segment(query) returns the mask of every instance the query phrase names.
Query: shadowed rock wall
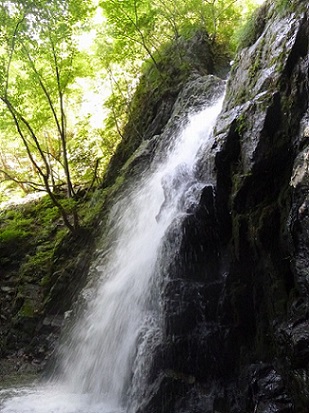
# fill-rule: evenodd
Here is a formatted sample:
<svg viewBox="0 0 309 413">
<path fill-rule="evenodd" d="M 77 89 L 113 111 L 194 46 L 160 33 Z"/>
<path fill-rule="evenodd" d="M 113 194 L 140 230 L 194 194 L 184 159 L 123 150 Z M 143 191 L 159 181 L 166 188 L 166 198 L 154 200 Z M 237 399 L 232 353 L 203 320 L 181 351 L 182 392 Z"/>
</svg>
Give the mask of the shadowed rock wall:
<svg viewBox="0 0 309 413">
<path fill-rule="evenodd" d="M 148 398 L 140 411 L 144 413 L 194 412 L 199 413 L 270 413 L 307 412 L 309 404 L 309 323 L 308 318 L 309 264 L 309 143 L 308 76 L 309 62 L 308 45 L 309 33 L 308 2 L 293 0 L 283 5 L 267 3 L 260 13 L 259 31 L 250 45 L 241 51 L 235 61 L 229 79 L 223 111 L 218 121 L 211 151 L 201 155 L 197 176 L 212 183 L 204 188 L 198 209 L 187 216 L 182 229 L 183 236 L 175 264 L 170 266 L 170 281 L 168 299 L 175 304 L 175 296 L 182 302 L 181 316 L 176 317 L 172 307 L 167 304 L 166 319 L 166 335 L 168 344 L 160 359 L 157 377 L 152 379 Z"/>
</svg>

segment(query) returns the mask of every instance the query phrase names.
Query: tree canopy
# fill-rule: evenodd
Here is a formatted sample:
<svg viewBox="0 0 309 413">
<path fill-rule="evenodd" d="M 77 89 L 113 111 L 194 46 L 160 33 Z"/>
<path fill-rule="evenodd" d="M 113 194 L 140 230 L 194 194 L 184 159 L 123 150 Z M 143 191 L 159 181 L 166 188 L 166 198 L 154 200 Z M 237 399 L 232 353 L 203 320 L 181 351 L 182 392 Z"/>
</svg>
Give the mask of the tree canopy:
<svg viewBox="0 0 309 413">
<path fill-rule="evenodd" d="M 91 187 L 103 173 L 109 159 L 122 136 L 123 127 L 127 119 L 129 103 L 144 62 L 149 61 L 159 73 L 158 61 L 163 46 L 181 36 L 189 38 L 196 29 L 202 28 L 209 33 L 211 41 L 225 44 L 228 50 L 233 50 L 233 34 L 241 19 L 245 7 L 250 11 L 256 2 L 241 0 L 124 0 L 0 0 L 0 183 L 2 190 L 2 200 L 7 192 L 20 188 L 23 192 L 46 191 L 60 207 L 56 193 L 65 188 L 68 197 L 74 199 L 79 185 Z M 105 121 L 94 122 L 96 110 Z M 69 219 L 66 225 L 74 226 Z M 68 219 L 64 211 L 64 219 Z"/>
</svg>

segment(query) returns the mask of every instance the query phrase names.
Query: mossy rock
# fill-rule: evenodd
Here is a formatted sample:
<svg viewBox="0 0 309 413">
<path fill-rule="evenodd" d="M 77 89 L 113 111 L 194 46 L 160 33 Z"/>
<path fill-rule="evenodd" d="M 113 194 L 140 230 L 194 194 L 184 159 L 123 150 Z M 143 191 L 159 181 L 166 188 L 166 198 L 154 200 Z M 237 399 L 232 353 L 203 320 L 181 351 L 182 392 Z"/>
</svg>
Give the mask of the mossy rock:
<svg viewBox="0 0 309 413">
<path fill-rule="evenodd" d="M 21 317 L 33 318 L 34 317 L 36 312 L 37 312 L 37 308 L 36 304 L 33 300 L 29 299 L 25 299 L 24 303 L 19 311 L 18 316 Z"/>
<path fill-rule="evenodd" d="M 144 72 L 137 87 L 134 97 L 130 105 L 128 122 L 125 128 L 123 139 L 118 146 L 116 152 L 111 161 L 103 182 L 103 188 L 112 185 L 123 166 L 143 140 L 150 140 L 155 136 L 161 134 L 171 115 L 174 105 L 181 90 L 192 74 L 204 75 L 213 74 L 227 75 L 230 57 L 219 47 L 211 42 L 207 33 L 203 30 L 199 30 L 189 39 L 181 37 L 172 43 L 163 45 L 156 58 L 157 68 L 150 64 L 144 64 Z"/>
<path fill-rule="evenodd" d="M 3 257 L 8 256 L 12 258 L 15 258 L 22 255 L 24 250 L 23 246 L 25 239 L 29 238 L 30 234 L 23 230 L 16 228 L 9 228 L 1 231 L 0 236 L 0 255 Z"/>
</svg>

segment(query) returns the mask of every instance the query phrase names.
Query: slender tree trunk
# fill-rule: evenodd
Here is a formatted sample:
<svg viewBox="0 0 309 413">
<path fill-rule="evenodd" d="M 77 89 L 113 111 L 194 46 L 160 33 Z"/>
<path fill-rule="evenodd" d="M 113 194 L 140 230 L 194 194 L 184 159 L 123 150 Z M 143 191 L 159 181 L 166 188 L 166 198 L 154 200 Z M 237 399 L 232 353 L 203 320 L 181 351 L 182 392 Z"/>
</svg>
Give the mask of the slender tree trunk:
<svg viewBox="0 0 309 413">
<path fill-rule="evenodd" d="M 73 223 L 72 225 L 69 219 L 69 215 L 57 199 L 50 186 L 50 169 L 48 161 L 44 152 L 34 131 L 28 121 L 22 116 L 18 113 L 7 97 L 0 97 L 0 98 L 7 107 L 11 115 L 16 127 L 20 137 L 24 145 L 30 161 L 33 166 L 41 179 L 43 180 L 44 186 L 47 193 L 51 199 L 53 203 L 58 209 L 61 215 L 66 226 L 70 231 L 70 232 L 74 233 L 78 230 L 79 226 L 77 213 L 75 207 L 73 210 Z M 39 153 L 44 165 L 44 169 L 41 167 L 39 165 L 36 161 L 32 152 L 31 151 L 31 147 L 22 129 L 21 124 L 23 124 L 27 129 L 30 136 L 32 140 L 32 144 L 35 146 Z"/>
</svg>

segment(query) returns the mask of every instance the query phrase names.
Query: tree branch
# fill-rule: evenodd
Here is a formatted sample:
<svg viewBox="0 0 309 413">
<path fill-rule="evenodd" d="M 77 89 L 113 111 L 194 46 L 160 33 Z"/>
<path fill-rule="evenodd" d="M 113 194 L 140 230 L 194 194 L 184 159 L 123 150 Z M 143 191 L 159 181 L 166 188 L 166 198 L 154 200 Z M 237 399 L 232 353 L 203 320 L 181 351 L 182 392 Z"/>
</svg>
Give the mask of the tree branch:
<svg viewBox="0 0 309 413">
<path fill-rule="evenodd" d="M 15 50 L 16 38 L 17 32 L 18 34 L 19 27 L 24 20 L 25 16 L 23 16 L 21 20 L 18 21 L 15 27 L 12 38 L 11 47 L 9 55 L 8 62 L 6 70 L 6 75 L 7 73 L 6 79 L 4 93 L 4 94 L 7 99 L 8 94 L 9 82 L 10 73 L 10 69 L 13 57 Z"/>
</svg>

